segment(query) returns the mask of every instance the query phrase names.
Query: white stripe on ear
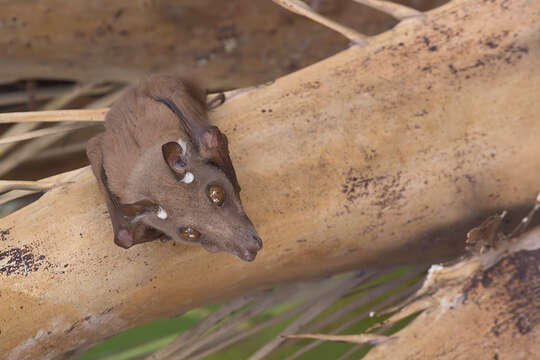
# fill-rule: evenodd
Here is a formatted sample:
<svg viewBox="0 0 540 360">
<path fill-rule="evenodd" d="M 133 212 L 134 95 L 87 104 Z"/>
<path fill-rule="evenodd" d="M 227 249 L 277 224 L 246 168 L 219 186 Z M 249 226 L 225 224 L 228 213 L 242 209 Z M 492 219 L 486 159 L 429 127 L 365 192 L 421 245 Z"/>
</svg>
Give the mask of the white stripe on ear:
<svg viewBox="0 0 540 360">
<path fill-rule="evenodd" d="M 186 141 L 181 138 L 177 140 L 177 143 L 181 146 L 182 150 L 182 155 L 184 156 L 186 153 L 187 145 Z"/>
<path fill-rule="evenodd" d="M 188 184 L 194 181 L 194 174 L 190 172 L 187 172 L 184 177 L 181 181 Z M 185 156 L 187 149 L 187 142 L 181 138 L 177 140 L 177 143 L 181 146 L 182 150 L 182 156 Z"/>
</svg>

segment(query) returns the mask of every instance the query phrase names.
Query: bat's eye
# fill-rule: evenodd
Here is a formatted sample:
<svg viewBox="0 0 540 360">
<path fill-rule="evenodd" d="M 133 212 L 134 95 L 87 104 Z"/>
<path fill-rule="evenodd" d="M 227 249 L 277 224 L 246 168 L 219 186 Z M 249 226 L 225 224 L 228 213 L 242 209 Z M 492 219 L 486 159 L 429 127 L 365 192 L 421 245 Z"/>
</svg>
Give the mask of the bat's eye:
<svg viewBox="0 0 540 360">
<path fill-rule="evenodd" d="M 211 202 L 217 206 L 221 206 L 223 203 L 225 199 L 225 192 L 222 187 L 221 187 L 217 185 L 212 185 L 207 188 L 207 195 Z"/>
<path fill-rule="evenodd" d="M 188 227 L 183 227 L 179 229 L 179 233 L 180 235 L 185 241 L 196 242 L 199 238 L 201 234 L 196 230 L 190 226 L 186 226 Z"/>
</svg>

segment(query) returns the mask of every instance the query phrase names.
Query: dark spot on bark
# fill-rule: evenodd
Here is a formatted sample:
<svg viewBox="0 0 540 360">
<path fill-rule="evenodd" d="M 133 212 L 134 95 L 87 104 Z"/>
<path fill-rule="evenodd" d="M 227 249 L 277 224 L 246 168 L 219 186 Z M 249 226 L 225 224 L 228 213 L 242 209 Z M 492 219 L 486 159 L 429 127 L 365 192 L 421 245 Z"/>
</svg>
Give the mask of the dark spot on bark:
<svg viewBox="0 0 540 360">
<path fill-rule="evenodd" d="M 321 85 L 322 84 L 318 81 L 312 81 L 310 82 L 302 83 L 301 86 L 305 89 L 310 89 L 308 90 L 314 89 L 318 89 Z"/>
<path fill-rule="evenodd" d="M 303 243 L 308 241 L 305 239 L 298 239 L 297 242 L 299 243 Z"/>
<path fill-rule="evenodd" d="M 341 190 L 346 196 L 347 202 L 353 202 L 357 199 L 371 197 L 370 205 L 376 206 L 381 210 L 391 207 L 398 206 L 398 202 L 403 198 L 402 194 L 405 190 L 409 180 L 402 182 L 402 172 L 398 171 L 396 174 L 384 176 L 369 176 L 372 170 L 368 167 L 362 170 L 352 168 L 348 171 L 347 176 Z M 356 173 L 359 173 L 356 177 Z"/>
<path fill-rule="evenodd" d="M 491 41 L 487 41 L 489 42 L 486 42 L 486 44 L 488 47 L 493 49 L 498 47 L 498 44 L 495 43 Z"/>
<path fill-rule="evenodd" d="M 434 45 L 434 46 L 429 47 L 428 49 L 429 51 L 434 52 L 438 50 L 438 47 Z"/>
<path fill-rule="evenodd" d="M 216 36 L 219 41 L 223 41 L 229 39 L 238 37 L 238 33 L 236 29 L 235 25 L 224 25 L 226 26 L 221 26 L 217 29 Z"/>
<path fill-rule="evenodd" d="M 481 283 L 484 288 L 488 288 L 493 281 L 492 279 L 488 273 L 484 273 L 481 279 Z"/>
<path fill-rule="evenodd" d="M 36 256 L 33 252 L 33 247 L 26 245 L 22 247 L 14 247 L 0 252 L 0 275 L 3 274 L 7 276 L 15 274 L 23 275 L 43 269 L 46 270 L 50 268 L 51 264 L 46 260 L 44 255 Z"/>
<path fill-rule="evenodd" d="M 529 333 L 532 329 L 532 327 L 526 314 L 520 314 L 517 319 L 516 322 L 516 327 L 520 333 L 524 335 L 525 334 Z"/>
<path fill-rule="evenodd" d="M 538 265 L 540 261 L 540 249 L 534 250 L 522 250 L 509 255 L 485 271 L 478 271 L 464 288 L 463 293 L 466 299 L 470 300 L 482 307 L 497 303 L 496 299 L 500 298 L 499 302 L 502 306 L 498 313 L 498 317 L 495 321 L 490 331 L 496 336 L 513 328 L 520 334 L 526 334 L 540 323 L 540 315 L 538 311 L 539 304 L 536 282 L 540 275 L 540 269 Z M 497 291 L 488 303 L 482 296 L 477 296 L 476 290 L 480 284 L 485 288 L 489 287 Z"/>
<path fill-rule="evenodd" d="M 9 235 L 10 235 L 11 228 L 6 228 L 8 229 L 0 230 L 0 241 L 4 241 L 8 240 Z"/>
<path fill-rule="evenodd" d="M 121 8 L 119 9 L 114 13 L 114 17 L 116 20 L 120 18 L 123 14 L 124 13 L 124 9 Z"/>
</svg>

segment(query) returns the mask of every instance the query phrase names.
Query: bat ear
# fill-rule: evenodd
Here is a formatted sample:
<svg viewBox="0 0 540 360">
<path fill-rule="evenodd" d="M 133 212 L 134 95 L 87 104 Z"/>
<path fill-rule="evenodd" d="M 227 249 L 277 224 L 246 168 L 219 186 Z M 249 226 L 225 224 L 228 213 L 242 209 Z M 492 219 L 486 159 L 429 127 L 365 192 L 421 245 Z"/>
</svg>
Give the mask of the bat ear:
<svg viewBox="0 0 540 360">
<path fill-rule="evenodd" d="M 211 152 L 213 151 L 217 151 L 221 148 L 225 147 L 226 150 L 228 143 L 227 138 L 221 133 L 217 127 L 211 126 L 204 132 L 201 138 L 201 144 L 204 150 Z"/>
<path fill-rule="evenodd" d="M 169 167 L 178 177 L 182 178 L 186 175 L 187 171 L 187 165 L 185 157 L 183 150 L 180 144 L 176 142 L 169 142 L 161 146 L 162 148 L 163 158 Z"/>
<path fill-rule="evenodd" d="M 229 154 L 227 137 L 223 133 L 222 134 L 216 126 L 209 126 L 200 138 L 199 143 L 200 156 L 213 163 L 224 171 L 231 181 L 236 191 L 240 193 L 240 188 L 238 184 L 236 176 Z"/>
</svg>

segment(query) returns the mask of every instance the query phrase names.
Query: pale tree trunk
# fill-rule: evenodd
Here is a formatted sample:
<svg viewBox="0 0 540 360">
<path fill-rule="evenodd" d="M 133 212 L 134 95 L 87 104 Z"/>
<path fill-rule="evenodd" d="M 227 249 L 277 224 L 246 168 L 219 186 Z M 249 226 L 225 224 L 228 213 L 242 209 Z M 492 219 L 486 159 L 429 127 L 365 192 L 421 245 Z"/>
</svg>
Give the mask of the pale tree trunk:
<svg viewBox="0 0 540 360">
<path fill-rule="evenodd" d="M 497 210 L 518 208 L 531 203 L 540 188 L 540 130 L 538 93 L 540 56 L 540 3 L 523 0 L 484 2 L 460 0 L 400 24 L 397 28 L 371 39 L 366 47 L 354 46 L 328 59 L 252 91 L 235 96 L 210 115 L 227 135 L 246 210 L 263 238 L 264 246 L 254 263 L 246 263 L 226 254 L 209 254 L 200 248 L 156 242 L 139 245 L 126 251 L 115 246 L 105 205 L 89 168 L 69 176 L 70 183 L 49 191 L 38 201 L 0 221 L 1 236 L 0 327 L 0 357 L 8 359 L 52 358 L 78 348 L 82 350 L 120 331 L 153 320 L 172 317 L 192 308 L 286 281 L 310 278 L 357 267 L 380 266 L 448 257 L 461 253 L 464 233 L 474 223 Z"/>
</svg>

